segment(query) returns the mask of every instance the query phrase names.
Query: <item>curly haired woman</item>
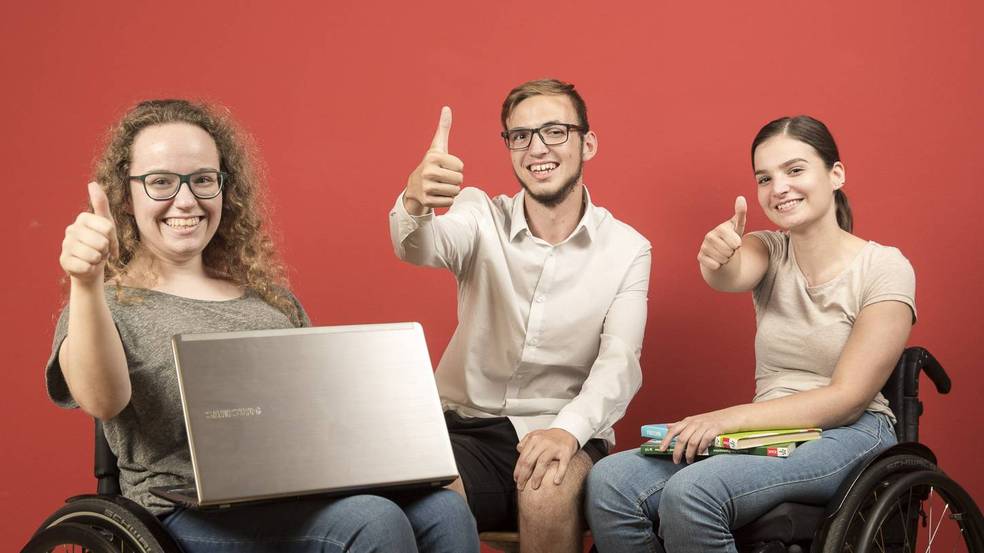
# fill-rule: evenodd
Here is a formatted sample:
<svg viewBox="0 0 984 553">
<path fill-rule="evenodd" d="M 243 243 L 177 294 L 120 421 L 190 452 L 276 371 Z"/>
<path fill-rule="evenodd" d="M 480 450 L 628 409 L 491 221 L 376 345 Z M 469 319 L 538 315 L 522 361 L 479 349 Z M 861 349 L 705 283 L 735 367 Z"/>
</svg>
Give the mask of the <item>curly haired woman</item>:
<svg viewBox="0 0 984 553">
<path fill-rule="evenodd" d="M 459 495 L 446 490 L 393 500 L 367 494 L 338 499 L 308 498 L 208 511 L 182 509 L 150 494 L 150 487 L 193 483 L 193 477 L 170 343 L 173 334 L 306 326 L 310 323 L 301 305 L 286 286 L 284 272 L 266 230 L 260 182 L 249 143 L 224 110 L 178 99 L 140 102 L 111 129 L 107 147 L 96 165 L 95 181 L 88 184 L 91 211 L 82 212 L 66 230 L 60 261 L 70 280 L 69 301 L 58 322 L 45 377 L 49 394 L 59 406 L 76 407 L 103 421 L 106 437 L 118 460 L 122 493 L 157 515 L 186 552 L 241 551 L 479 551 L 474 521 Z"/>
</svg>

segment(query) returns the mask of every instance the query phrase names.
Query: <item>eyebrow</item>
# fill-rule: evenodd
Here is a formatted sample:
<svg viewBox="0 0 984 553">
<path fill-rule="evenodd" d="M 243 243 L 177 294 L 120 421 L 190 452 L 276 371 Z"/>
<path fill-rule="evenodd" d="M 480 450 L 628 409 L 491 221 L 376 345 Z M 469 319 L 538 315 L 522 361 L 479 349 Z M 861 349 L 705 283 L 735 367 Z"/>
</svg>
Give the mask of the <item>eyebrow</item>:
<svg viewBox="0 0 984 553">
<path fill-rule="evenodd" d="M 522 130 L 531 130 L 539 128 L 546 126 L 558 124 L 568 124 L 558 120 L 551 120 L 545 122 L 541 124 L 537 127 L 515 127 L 508 129 L 509 131 Z"/>
<path fill-rule="evenodd" d="M 168 169 L 159 168 L 155 168 L 147 170 L 145 174 L 159 173 L 163 173 L 182 174 L 175 171 Z M 189 175 L 194 174 L 201 172 L 212 171 L 220 171 L 220 169 L 209 167 L 201 167 L 189 173 Z"/>
<path fill-rule="evenodd" d="M 808 160 L 801 158 L 793 158 L 779 165 L 779 169 L 783 169 L 798 162 L 809 163 Z M 759 170 L 754 173 L 755 175 L 767 173 L 767 171 L 763 170 Z"/>
</svg>

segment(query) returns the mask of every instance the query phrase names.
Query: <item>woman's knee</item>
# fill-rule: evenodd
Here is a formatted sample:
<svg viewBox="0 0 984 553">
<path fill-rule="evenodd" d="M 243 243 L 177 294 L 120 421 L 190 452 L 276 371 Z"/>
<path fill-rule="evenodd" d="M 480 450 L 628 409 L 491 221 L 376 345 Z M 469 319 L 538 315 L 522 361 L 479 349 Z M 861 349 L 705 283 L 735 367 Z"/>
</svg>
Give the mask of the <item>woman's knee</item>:
<svg viewBox="0 0 984 553">
<path fill-rule="evenodd" d="M 714 471 L 699 470 L 698 465 L 691 465 L 689 470 L 681 470 L 668 480 L 663 488 L 659 508 L 659 515 L 662 520 L 667 520 L 675 518 L 689 518 L 698 515 L 719 518 L 723 510 L 723 505 L 729 501 L 729 494 L 726 484 L 718 473 Z"/>
<path fill-rule="evenodd" d="M 353 544 L 360 543 L 368 546 L 370 550 L 383 544 L 414 543 L 414 534 L 410 523 L 401 507 L 389 499 L 373 495 L 358 495 L 339 500 L 326 514 L 328 519 L 326 523 L 333 526 L 343 523 L 348 529 Z"/>
<path fill-rule="evenodd" d="M 631 463 L 624 452 L 603 458 L 589 472 L 585 485 L 585 502 L 587 511 L 596 506 L 607 506 L 621 501 L 625 495 L 622 491 L 628 471 L 626 465 Z"/>
<path fill-rule="evenodd" d="M 473 530 L 475 526 L 474 518 L 466 501 L 457 493 L 448 489 L 441 489 L 429 493 L 421 499 L 408 506 L 406 512 L 412 523 L 417 527 L 417 519 L 427 519 L 419 522 L 433 521 L 453 528 L 468 530 Z"/>
</svg>

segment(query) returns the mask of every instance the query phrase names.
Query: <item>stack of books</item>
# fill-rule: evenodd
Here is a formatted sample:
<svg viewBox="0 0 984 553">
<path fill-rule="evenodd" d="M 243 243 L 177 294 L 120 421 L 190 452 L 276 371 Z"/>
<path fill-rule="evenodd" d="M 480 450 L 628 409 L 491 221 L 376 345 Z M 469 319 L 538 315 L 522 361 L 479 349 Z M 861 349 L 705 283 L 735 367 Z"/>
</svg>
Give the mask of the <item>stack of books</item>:
<svg viewBox="0 0 984 553">
<path fill-rule="evenodd" d="M 796 429 L 778 429 L 751 431 L 723 434 L 715 437 L 713 445 L 706 450 L 697 454 L 702 457 L 725 454 L 746 454 L 785 458 L 789 456 L 799 443 L 818 439 L 822 431 L 818 428 L 798 428 Z M 672 455 L 675 439 L 674 437 L 666 451 L 661 451 L 662 441 L 668 431 L 668 424 L 651 424 L 642 426 L 641 430 L 642 438 L 649 438 L 640 448 L 640 452 L 645 455 Z"/>
</svg>

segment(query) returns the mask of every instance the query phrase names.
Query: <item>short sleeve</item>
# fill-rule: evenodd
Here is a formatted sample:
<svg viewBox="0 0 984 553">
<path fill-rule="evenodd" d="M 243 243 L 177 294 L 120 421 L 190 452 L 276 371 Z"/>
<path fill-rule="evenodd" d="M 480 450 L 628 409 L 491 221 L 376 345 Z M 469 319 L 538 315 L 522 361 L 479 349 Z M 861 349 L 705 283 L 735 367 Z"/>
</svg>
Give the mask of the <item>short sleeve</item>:
<svg viewBox="0 0 984 553">
<path fill-rule="evenodd" d="M 910 263 L 897 248 L 889 247 L 879 247 L 877 254 L 872 257 L 865 282 L 861 300 L 861 309 L 875 303 L 886 301 L 898 301 L 909 306 L 912 312 L 912 321 L 914 325 L 918 316 L 915 303 L 915 278 L 914 271 Z"/>
<path fill-rule="evenodd" d="M 774 264 L 775 260 L 785 258 L 788 245 L 788 237 L 785 233 L 776 231 L 755 231 L 748 234 L 762 241 L 769 251 L 770 259 Z"/>
</svg>

